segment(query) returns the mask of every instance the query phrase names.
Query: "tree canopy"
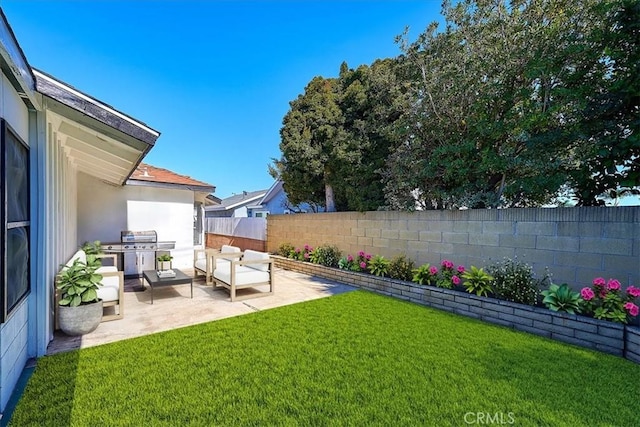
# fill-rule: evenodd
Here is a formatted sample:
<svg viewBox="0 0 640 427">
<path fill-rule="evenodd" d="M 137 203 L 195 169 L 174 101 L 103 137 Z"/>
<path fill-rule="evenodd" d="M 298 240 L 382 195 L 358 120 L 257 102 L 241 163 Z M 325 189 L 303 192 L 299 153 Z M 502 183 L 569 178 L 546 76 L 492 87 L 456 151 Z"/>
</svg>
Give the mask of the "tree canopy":
<svg viewBox="0 0 640 427">
<path fill-rule="evenodd" d="M 600 205 L 602 196 L 616 197 L 623 192 L 637 192 L 640 184 L 640 141 L 638 137 L 640 106 L 640 3 L 636 0 L 580 0 L 465 0 L 443 3 L 444 29 L 434 22 L 412 43 L 405 35 L 398 38 L 402 55 L 350 69 L 343 63 L 338 78 L 315 77 L 296 100 L 292 101 L 281 131 L 281 158 L 273 162 L 272 173 L 282 178 L 287 192 L 294 203 L 311 202 L 340 210 L 405 209 L 442 209 L 460 207 L 512 207 L 535 206 L 553 202 L 562 189 L 570 189 L 579 205 Z"/>
</svg>

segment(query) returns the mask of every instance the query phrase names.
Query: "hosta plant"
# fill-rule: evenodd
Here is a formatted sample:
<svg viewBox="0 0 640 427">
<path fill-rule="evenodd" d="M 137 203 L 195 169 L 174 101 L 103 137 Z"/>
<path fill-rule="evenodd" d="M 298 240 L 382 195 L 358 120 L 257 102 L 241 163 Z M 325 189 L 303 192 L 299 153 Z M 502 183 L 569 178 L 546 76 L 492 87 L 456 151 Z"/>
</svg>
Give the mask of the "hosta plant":
<svg viewBox="0 0 640 427">
<path fill-rule="evenodd" d="M 568 284 L 565 283 L 559 286 L 555 284 L 551 284 L 548 289 L 541 292 L 544 297 L 543 304 L 552 311 L 561 312 L 566 312 L 572 314 L 576 314 L 581 312 L 582 299 L 580 293 L 572 291 Z"/>
<path fill-rule="evenodd" d="M 464 286 L 468 293 L 474 293 L 479 296 L 488 296 L 492 291 L 492 283 L 494 278 L 482 269 L 474 266 L 471 266 L 470 270 L 465 271 L 461 276 L 464 280 Z"/>
<path fill-rule="evenodd" d="M 95 273 L 100 264 L 95 255 L 87 255 L 87 264 L 76 258 L 72 265 L 63 267 L 57 281 L 57 288 L 60 292 L 60 296 L 59 305 L 64 306 L 76 307 L 80 305 L 89 304 L 98 302 L 97 290 L 101 285 L 102 275 Z"/>
<path fill-rule="evenodd" d="M 379 276 L 387 276 L 389 271 L 390 261 L 379 255 L 377 255 L 369 260 L 368 269 L 370 273 Z"/>
</svg>

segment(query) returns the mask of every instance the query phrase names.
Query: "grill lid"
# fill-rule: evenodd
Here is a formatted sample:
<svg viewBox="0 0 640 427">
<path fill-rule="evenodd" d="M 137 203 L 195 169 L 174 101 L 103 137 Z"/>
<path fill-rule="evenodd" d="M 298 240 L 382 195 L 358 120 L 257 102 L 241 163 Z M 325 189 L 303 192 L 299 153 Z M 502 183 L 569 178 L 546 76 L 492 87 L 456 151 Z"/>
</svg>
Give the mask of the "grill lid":
<svg viewBox="0 0 640 427">
<path fill-rule="evenodd" d="M 140 242 L 153 243 L 157 242 L 157 234 L 155 230 L 137 231 L 126 230 L 121 232 L 121 242 L 126 243 L 138 243 Z"/>
</svg>

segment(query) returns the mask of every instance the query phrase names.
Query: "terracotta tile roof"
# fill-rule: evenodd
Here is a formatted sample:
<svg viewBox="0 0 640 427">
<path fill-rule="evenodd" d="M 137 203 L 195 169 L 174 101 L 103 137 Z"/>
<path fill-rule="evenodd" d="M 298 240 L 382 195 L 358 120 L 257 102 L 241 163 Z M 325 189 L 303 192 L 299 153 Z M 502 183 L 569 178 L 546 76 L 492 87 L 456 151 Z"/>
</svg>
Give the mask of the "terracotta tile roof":
<svg viewBox="0 0 640 427">
<path fill-rule="evenodd" d="M 188 176 L 178 174 L 163 168 L 159 168 L 145 163 L 140 163 L 140 164 L 129 179 L 139 181 L 144 181 L 160 183 L 182 185 L 188 186 L 207 187 L 215 188 L 215 186 L 192 178 Z"/>
</svg>

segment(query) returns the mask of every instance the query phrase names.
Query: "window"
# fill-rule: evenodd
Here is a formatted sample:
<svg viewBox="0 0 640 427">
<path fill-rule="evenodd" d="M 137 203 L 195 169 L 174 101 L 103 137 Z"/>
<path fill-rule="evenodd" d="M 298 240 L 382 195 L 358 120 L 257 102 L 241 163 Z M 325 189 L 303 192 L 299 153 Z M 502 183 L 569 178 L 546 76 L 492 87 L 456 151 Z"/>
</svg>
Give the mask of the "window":
<svg viewBox="0 0 640 427">
<path fill-rule="evenodd" d="M 4 322 L 16 306 L 28 295 L 30 288 L 29 272 L 30 268 L 30 235 L 29 176 L 29 148 L 10 127 L 4 119 L 0 124 L 1 141 L 0 172 L 1 186 L 0 190 L 4 208 L 0 212 L 2 240 L 0 269 L 1 275 L 0 294 L 0 321 Z"/>
<path fill-rule="evenodd" d="M 197 246 L 202 244 L 203 224 L 204 221 L 203 216 L 203 210 L 201 202 L 195 202 L 194 205 L 194 245 Z"/>
</svg>

